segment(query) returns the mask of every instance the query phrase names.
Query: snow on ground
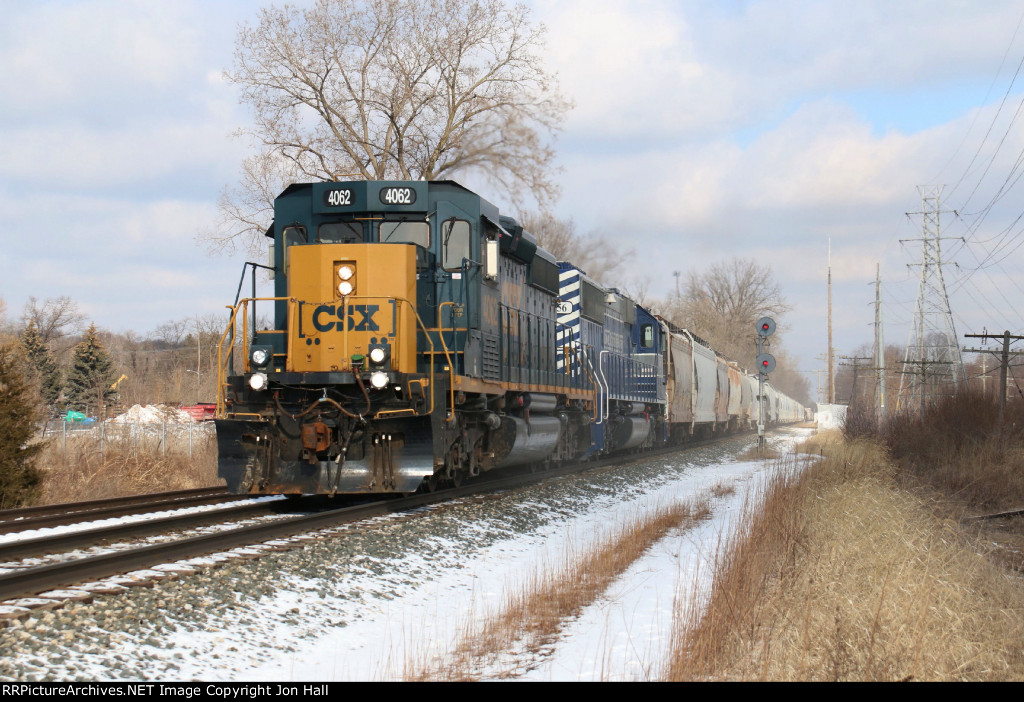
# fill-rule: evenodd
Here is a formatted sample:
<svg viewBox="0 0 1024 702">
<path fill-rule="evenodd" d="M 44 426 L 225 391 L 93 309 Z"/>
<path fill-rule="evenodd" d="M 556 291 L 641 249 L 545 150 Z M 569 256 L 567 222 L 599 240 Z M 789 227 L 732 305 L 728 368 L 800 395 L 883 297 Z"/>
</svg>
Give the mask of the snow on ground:
<svg viewBox="0 0 1024 702">
<path fill-rule="evenodd" d="M 106 421 L 121 424 L 130 424 L 134 423 L 143 424 L 186 423 L 191 423 L 195 421 L 192 415 L 185 411 L 178 408 L 166 406 L 142 405 L 136 404 L 123 413 Z"/>
<path fill-rule="evenodd" d="M 734 494 L 712 500 L 712 517 L 693 528 L 669 535 L 653 547 L 574 621 L 566 623 L 557 641 L 539 652 L 512 651 L 478 671 L 485 678 L 544 680 L 656 680 L 669 647 L 676 597 L 705 597 L 711 583 L 711 559 L 747 495 L 771 469 L 771 462 L 736 461 L 735 456 L 752 445 L 750 439 L 732 439 L 720 447 L 695 448 L 672 457 L 646 459 L 610 471 L 589 473 L 501 495 L 469 498 L 423 509 L 416 515 L 390 515 L 337 529 L 335 536 L 314 541 L 303 548 L 239 563 L 128 593 L 33 616 L 18 628 L 0 630 L 0 647 L 11 653 L 0 659 L 0 680 L 250 680 L 255 681 L 394 680 L 430 658 L 451 650 L 467 622 L 500 609 L 506 592 L 519 587 L 539 565 L 559 565 L 567 549 L 581 551 L 628 518 L 672 501 L 699 497 L 717 484 L 735 484 Z M 795 429 L 769 439 L 770 445 L 783 449 L 811 432 Z"/>
<path fill-rule="evenodd" d="M 258 680 L 339 680 L 400 679 L 406 665 L 445 651 L 470 618 L 498 609 L 508 588 L 517 586 L 541 562 L 554 564 L 572 544 L 581 549 L 625 518 L 661 505 L 706 494 L 713 485 L 735 483 L 735 493 L 713 501 L 713 516 L 696 527 L 673 534 L 657 544 L 561 634 L 561 641 L 538 662 L 528 655 L 512 656 L 490 670 L 490 677 L 569 681 L 656 679 L 669 644 L 677 595 L 704 598 L 710 589 L 714 551 L 727 534 L 758 477 L 766 474 L 769 464 L 760 460 L 703 466 L 649 492 L 612 506 L 601 505 L 567 524 L 558 523 L 510 543 L 502 541 L 437 579 L 383 604 L 372 616 L 313 640 L 295 652 L 267 662 L 246 676 Z M 811 432 L 801 430 L 773 440 L 777 449 L 785 449 Z"/>
</svg>

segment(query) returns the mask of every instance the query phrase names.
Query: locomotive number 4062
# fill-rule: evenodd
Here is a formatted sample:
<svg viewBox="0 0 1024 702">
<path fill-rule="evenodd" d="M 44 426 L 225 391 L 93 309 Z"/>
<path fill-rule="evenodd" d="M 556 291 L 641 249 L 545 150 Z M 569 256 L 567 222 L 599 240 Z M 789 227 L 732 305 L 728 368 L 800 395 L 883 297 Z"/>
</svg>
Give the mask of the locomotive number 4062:
<svg viewBox="0 0 1024 702">
<path fill-rule="evenodd" d="M 352 205 L 352 191 L 335 189 L 336 190 L 330 190 L 325 193 L 325 201 L 328 206 L 334 207 Z"/>
<path fill-rule="evenodd" d="M 392 187 L 390 188 L 383 188 L 380 192 L 380 199 L 382 203 L 392 205 L 406 205 L 413 204 L 416 200 L 416 190 L 406 187 Z"/>
</svg>

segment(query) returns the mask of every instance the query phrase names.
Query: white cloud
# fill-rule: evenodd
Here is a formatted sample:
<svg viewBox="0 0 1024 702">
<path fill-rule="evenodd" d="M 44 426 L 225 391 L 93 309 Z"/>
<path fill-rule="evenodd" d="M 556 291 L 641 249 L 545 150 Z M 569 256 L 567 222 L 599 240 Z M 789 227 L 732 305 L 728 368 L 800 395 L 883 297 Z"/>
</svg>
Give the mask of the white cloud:
<svg viewBox="0 0 1024 702">
<path fill-rule="evenodd" d="M 232 124 L 221 120 L 205 122 L 141 122 L 116 129 L 93 129 L 82 125 L 60 126 L 25 126 L 0 132 L 0 150 L 5 156 L 0 162 L 0 177 L 17 183 L 90 190 L 119 188 L 143 182 L 178 180 L 169 186 L 176 190 L 189 185 L 180 180 L 188 173 L 201 175 L 212 189 L 234 175 L 245 153 L 243 144 L 226 136 Z"/>
<path fill-rule="evenodd" d="M 539 17 L 550 29 L 548 60 L 578 104 L 567 126 L 576 138 L 584 135 L 611 140 L 712 139 L 740 128 L 757 128 L 780 119 L 804 99 L 867 90 L 897 101 L 906 90 L 948 85 L 959 79 L 993 78 L 1022 13 L 1018 2 L 986 2 L 983 12 L 975 2 L 860 0 L 856 2 L 812 2 L 805 0 L 768 0 L 738 4 L 714 1 L 686 3 L 657 0 L 638 2 L 599 2 L 550 0 L 536 3 Z"/>
<path fill-rule="evenodd" d="M 546 58 L 576 102 L 576 108 L 570 116 L 567 128 L 575 134 L 599 135 L 609 139 L 634 139 L 650 133 L 678 133 L 712 123 L 729 110 L 734 100 L 729 89 L 731 77 L 696 59 L 689 34 L 691 30 L 674 3 L 651 0 L 643 2 L 615 3 L 558 0 L 554 2 L 539 4 L 541 18 L 549 28 L 549 51 Z"/>
<path fill-rule="evenodd" d="M 7 67 L 0 75 L 0 95 L 4 95 L 5 108 L 18 114 L 30 113 L 38 116 L 50 112 L 48 119 L 61 120 L 69 108 L 94 108 L 105 103 L 114 108 L 129 100 L 162 94 L 175 89 L 182 79 L 197 70 L 204 54 L 201 50 L 201 34 L 196 27 L 199 18 L 191 13 L 196 8 L 183 3 L 149 2 L 142 0 L 94 0 L 90 2 L 54 3 L 27 3 L 5 7 L 5 29 L 0 30 L 0 65 Z"/>
</svg>

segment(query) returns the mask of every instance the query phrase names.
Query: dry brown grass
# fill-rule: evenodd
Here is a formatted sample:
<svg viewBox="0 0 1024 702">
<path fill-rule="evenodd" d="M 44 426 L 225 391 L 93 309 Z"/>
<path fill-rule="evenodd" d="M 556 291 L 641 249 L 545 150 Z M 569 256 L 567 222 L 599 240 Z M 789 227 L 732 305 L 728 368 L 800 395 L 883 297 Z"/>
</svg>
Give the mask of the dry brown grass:
<svg viewBox="0 0 1024 702">
<path fill-rule="evenodd" d="M 671 680 L 709 679 L 754 680 L 995 680 L 1024 678 L 1024 592 L 1018 579 L 1012 579 L 964 540 L 955 521 L 937 519 L 931 507 L 895 485 L 895 469 L 880 446 L 862 441 L 843 447 L 825 442 L 820 448 L 827 456 L 803 472 L 791 464 L 781 467 L 757 506 L 749 508 L 743 530 L 721 550 L 712 597 L 705 611 L 681 611 L 675 646 L 664 676 Z"/>
<path fill-rule="evenodd" d="M 845 443 L 841 431 L 837 429 L 819 431 L 798 444 L 794 449 L 795 453 L 823 456 L 830 452 L 837 450 Z"/>
<path fill-rule="evenodd" d="M 923 487 L 974 512 L 1024 508 L 1024 402 L 1008 402 L 1003 427 L 998 424 L 998 407 L 991 398 L 966 393 L 943 399 L 930 407 L 923 418 L 908 414 L 892 415 L 879 427 L 869 425 L 855 427 L 863 434 L 876 438 L 885 445 L 899 469 L 897 476 L 901 486 L 916 490 Z"/>
<path fill-rule="evenodd" d="M 58 436 L 49 439 L 38 463 L 44 475 L 43 489 L 39 504 L 52 504 L 118 497 L 165 491 L 207 487 L 223 483 L 217 477 L 217 452 L 215 439 L 211 433 L 201 434 L 197 432 L 193 437 L 190 457 L 187 438 L 179 437 L 161 444 L 160 438 L 131 442 L 120 442 L 108 438 L 101 447 L 98 436 L 68 436 L 66 443 Z"/>
<path fill-rule="evenodd" d="M 554 642 L 565 623 L 574 618 L 646 551 L 671 530 L 687 528 L 711 515 L 707 497 L 690 502 L 675 504 L 636 516 L 581 554 L 570 548 L 560 564 L 542 565 L 523 583 L 506 592 L 501 610 L 485 620 L 467 625 L 452 650 L 430 660 L 407 662 L 406 680 L 462 681 L 477 679 L 482 666 L 494 664 L 500 654 L 512 650 L 536 652 Z M 724 484 L 713 487 L 712 494 L 728 495 L 733 488 Z M 519 670 L 509 670 L 508 676 L 513 676 Z"/>
</svg>

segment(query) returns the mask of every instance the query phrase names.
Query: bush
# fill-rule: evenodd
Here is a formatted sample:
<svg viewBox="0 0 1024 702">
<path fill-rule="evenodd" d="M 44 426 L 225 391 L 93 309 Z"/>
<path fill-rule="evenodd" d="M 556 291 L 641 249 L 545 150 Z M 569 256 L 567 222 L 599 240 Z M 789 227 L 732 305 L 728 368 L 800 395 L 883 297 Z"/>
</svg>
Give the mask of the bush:
<svg viewBox="0 0 1024 702">
<path fill-rule="evenodd" d="M 850 430 L 864 436 L 874 436 L 882 442 L 899 468 L 897 476 L 903 486 L 925 485 L 957 501 L 979 509 L 1009 508 L 1024 505 L 1024 407 L 1019 403 L 1007 404 L 1002 428 L 998 421 L 998 404 L 992 399 L 973 392 L 962 392 L 954 396 L 942 398 L 926 409 L 922 416 L 907 411 L 891 415 L 872 432 L 867 422 L 854 421 Z"/>
<path fill-rule="evenodd" d="M 876 437 L 878 432 L 878 426 L 874 416 L 873 408 L 859 407 L 849 408 L 845 416 L 842 428 L 843 435 L 848 441 L 852 441 L 858 438 L 863 438 Z"/>
<path fill-rule="evenodd" d="M 26 380 L 26 369 L 16 341 L 0 345 L 0 508 L 10 508 L 33 503 L 39 497 L 41 476 L 35 464 L 42 447 L 41 443 L 31 443 L 39 413 L 39 404 L 34 390 Z"/>
</svg>

